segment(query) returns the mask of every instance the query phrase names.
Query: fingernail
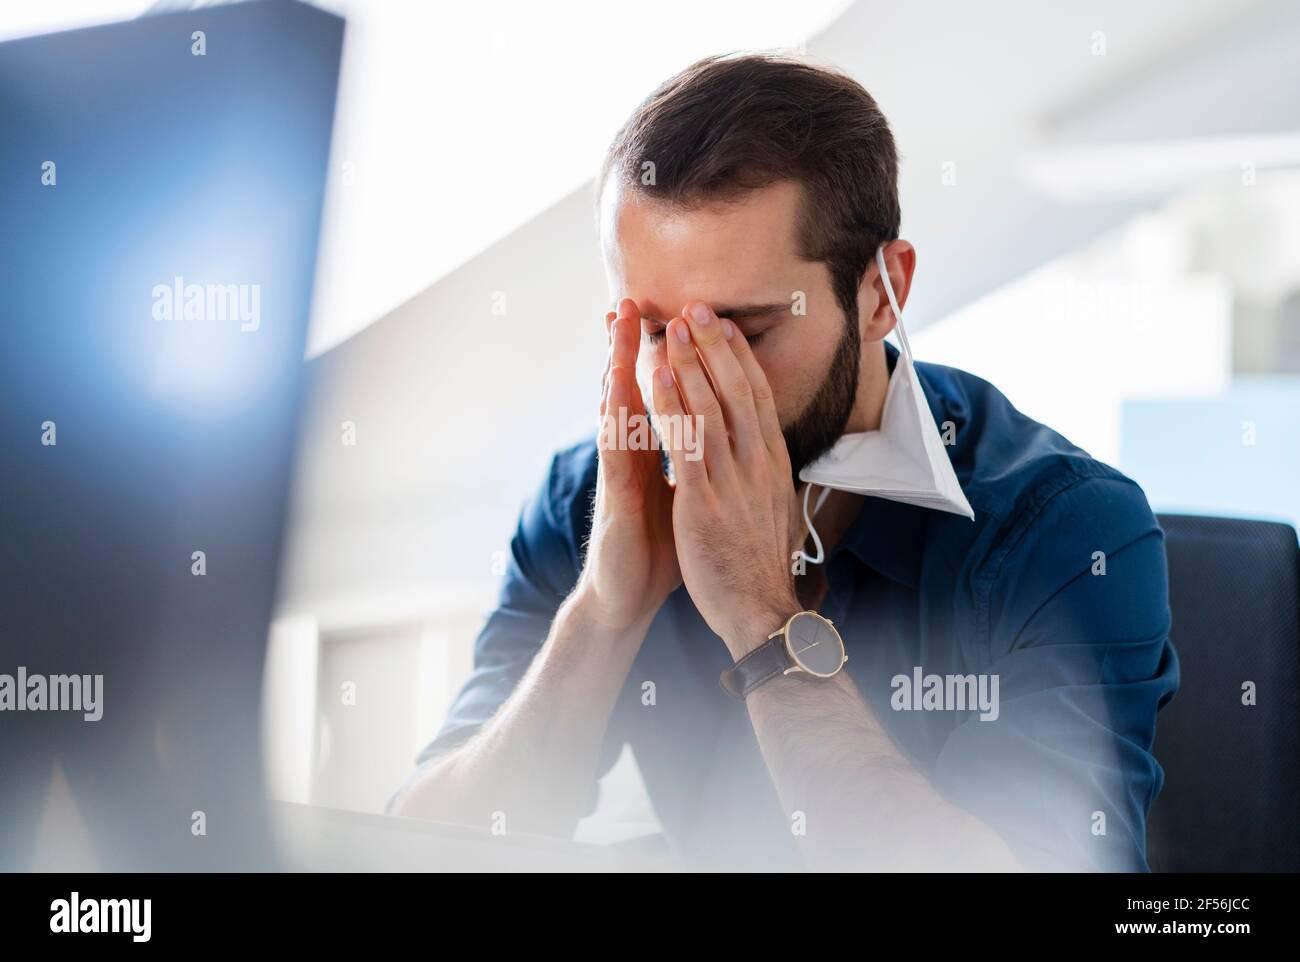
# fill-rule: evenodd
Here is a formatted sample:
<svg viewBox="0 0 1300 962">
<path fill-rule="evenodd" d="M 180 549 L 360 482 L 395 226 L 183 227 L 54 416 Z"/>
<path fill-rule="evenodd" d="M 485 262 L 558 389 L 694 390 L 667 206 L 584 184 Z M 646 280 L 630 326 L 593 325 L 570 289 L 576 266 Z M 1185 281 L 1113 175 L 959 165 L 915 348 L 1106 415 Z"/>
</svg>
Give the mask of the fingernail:
<svg viewBox="0 0 1300 962">
<path fill-rule="evenodd" d="M 691 308 L 691 314 L 696 323 L 702 326 L 709 324 L 712 317 L 712 313 L 707 307 L 699 303 L 695 303 Z"/>
<path fill-rule="evenodd" d="M 673 378 L 670 367 L 665 365 L 657 369 L 657 376 L 662 386 L 669 387 L 673 387 Z"/>
<path fill-rule="evenodd" d="M 733 338 L 735 329 L 733 324 L 727 319 L 723 319 L 722 322 L 725 339 L 730 340 Z"/>
<path fill-rule="evenodd" d="M 684 321 L 680 321 L 675 324 L 676 334 L 680 342 L 686 344 L 690 344 L 690 333 L 688 325 Z"/>
</svg>

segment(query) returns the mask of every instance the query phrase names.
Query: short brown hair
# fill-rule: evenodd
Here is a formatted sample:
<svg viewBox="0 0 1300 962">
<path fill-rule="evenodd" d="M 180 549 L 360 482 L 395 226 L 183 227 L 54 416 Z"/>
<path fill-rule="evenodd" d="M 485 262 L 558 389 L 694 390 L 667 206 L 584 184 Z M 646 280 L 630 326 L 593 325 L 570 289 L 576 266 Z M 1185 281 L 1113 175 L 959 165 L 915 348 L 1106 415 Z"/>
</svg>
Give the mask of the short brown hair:
<svg viewBox="0 0 1300 962">
<path fill-rule="evenodd" d="M 836 298 L 851 323 L 857 320 L 857 290 L 879 244 L 898 237 L 901 217 L 897 191 L 897 153 L 886 119 L 864 87 L 842 73 L 792 57 L 766 54 L 734 54 L 704 58 L 665 82 L 638 106 L 611 143 L 600 173 L 599 193 L 613 172 L 625 187 L 687 209 L 712 201 L 725 201 L 778 181 L 792 180 L 802 184 L 805 201 L 797 228 L 801 257 L 828 264 Z"/>
</svg>

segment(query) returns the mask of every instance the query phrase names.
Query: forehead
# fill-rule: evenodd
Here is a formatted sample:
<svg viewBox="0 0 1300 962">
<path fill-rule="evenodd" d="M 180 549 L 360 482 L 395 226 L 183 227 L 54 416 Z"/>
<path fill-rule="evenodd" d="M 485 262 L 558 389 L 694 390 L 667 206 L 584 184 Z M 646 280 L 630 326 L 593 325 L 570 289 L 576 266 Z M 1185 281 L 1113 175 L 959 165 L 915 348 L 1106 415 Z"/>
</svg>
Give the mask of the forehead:
<svg viewBox="0 0 1300 962">
<path fill-rule="evenodd" d="M 786 180 L 745 194 L 734 201 L 684 209 L 611 184 L 602 198 L 601 235 L 608 270 L 620 291 L 650 302 L 641 308 L 675 314 L 686 299 L 699 298 L 718 303 L 740 303 L 758 296 L 785 298 L 809 265 L 798 257 L 795 228 L 803 194 L 798 184 Z"/>
</svg>

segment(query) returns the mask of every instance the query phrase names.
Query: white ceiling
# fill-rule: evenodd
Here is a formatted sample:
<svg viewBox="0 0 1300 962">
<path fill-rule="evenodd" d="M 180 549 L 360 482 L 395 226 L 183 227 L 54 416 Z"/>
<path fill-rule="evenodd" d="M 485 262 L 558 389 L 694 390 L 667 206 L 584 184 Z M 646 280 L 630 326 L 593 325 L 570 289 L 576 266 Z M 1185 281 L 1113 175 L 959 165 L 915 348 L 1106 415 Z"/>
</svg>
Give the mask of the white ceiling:
<svg viewBox="0 0 1300 962">
<path fill-rule="evenodd" d="M 411 0 L 377 3 L 319 0 L 349 20 L 332 181 L 310 354 L 337 343 L 427 287 L 588 181 L 614 132 L 634 106 L 663 79 L 702 55 L 737 49 L 798 47 L 855 75 L 876 96 L 893 125 L 903 156 L 901 188 L 906 236 L 924 244 L 923 275 L 912 305 L 919 326 L 952 311 L 1204 176 L 1237 168 L 1240 158 L 1287 166 L 1296 162 L 1294 139 L 1259 136 L 1299 130 L 1296 101 L 1277 92 L 1300 87 L 1297 8 L 1279 0 L 1093 0 L 1086 4 L 1045 4 L 1035 0 L 893 2 L 884 0 L 742 3 L 575 3 L 561 7 L 521 2 L 434 4 Z M 941 183 L 940 168 L 951 161 L 959 173 L 956 187 Z"/>
<path fill-rule="evenodd" d="M 1294 143 L 1282 134 L 1300 132 L 1300 100 L 1283 92 L 1300 88 L 1300 7 L 1275 0 L 1098 0 L 1077 4 L 1014 0 L 975 4 L 951 0 L 906 4 L 867 0 L 854 4 L 830 29 L 810 42 L 810 51 L 847 69 L 874 94 L 891 123 L 902 154 L 900 181 L 904 235 L 919 247 L 917 278 L 908 306 L 914 327 L 936 320 L 1153 206 L 1200 178 L 1239 178 L 1242 162 L 1295 164 Z M 951 162 L 957 183 L 946 185 L 940 175 Z"/>
</svg>

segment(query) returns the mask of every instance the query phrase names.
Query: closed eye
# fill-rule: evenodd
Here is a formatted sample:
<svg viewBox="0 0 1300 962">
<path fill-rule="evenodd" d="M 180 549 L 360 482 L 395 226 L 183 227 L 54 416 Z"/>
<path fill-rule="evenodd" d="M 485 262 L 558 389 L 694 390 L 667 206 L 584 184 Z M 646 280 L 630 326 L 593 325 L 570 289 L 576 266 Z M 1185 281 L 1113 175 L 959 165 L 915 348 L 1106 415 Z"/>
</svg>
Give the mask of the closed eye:
<svg viewBox="0 0 1300 962">
<path fill-rule="evenodd" d="M 657 330 L 646 332 L 646 336 L 651 344 L 657 344 L 663 341 L 666 329 L 661 328 Z M 767 330 L 757 332 L 746 335 L 746 339 L 751 347 L 759 343 L 766 334 Z"/>
</svg>

